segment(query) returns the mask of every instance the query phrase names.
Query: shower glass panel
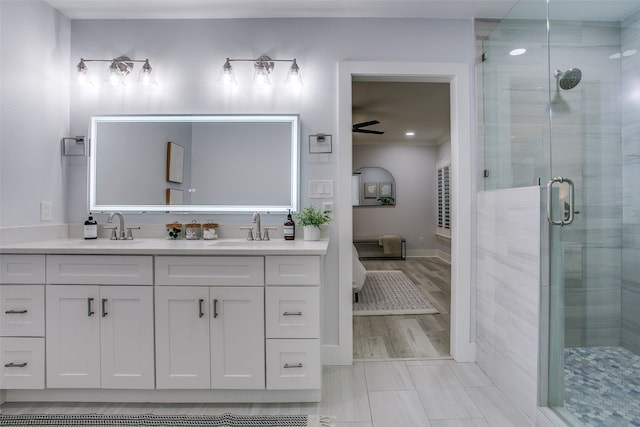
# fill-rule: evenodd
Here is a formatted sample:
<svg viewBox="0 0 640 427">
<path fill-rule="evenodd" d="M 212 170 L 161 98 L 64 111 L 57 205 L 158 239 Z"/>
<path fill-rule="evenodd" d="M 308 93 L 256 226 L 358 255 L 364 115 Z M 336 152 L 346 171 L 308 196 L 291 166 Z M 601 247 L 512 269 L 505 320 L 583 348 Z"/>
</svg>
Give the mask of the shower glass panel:
<svg viewBox="0 0 640 427">
<path fill-rule="evenodd" d="M 537 185 L 538 177 L 549 177 L 549 119 L 548 106 L 549 100 L 547 30 L 546 24 L 547 6 L 545 1 L 524 1 L 515 5 L 507 16 L 494 27 L 483 42 L 482 71 L 483 98 L 482 113 L 483 132 L 480 136 L 479 152 L 481 152 L 479 170 L 484 172 L 479 185 L 479 190 L 489 190 Z"/>
<path fill-rule="evenodd" d="M 571 426 L 640 426 L 640 1 L 582 0 L 520 0 L 508 15 L 494 26 L 483 41 L 482 90 L 480 152 L 481 190 L 543 185 L 555 178 L 557 182 L 549 187 L 551 215 L 561 225 L 549 225 L 548 252 L 541 255 L 549 260 L 549 331 L 542 334 L 541 349 L 548 349 L 548 371 L 541 383 L 540 404 L 550 406 Z M 573 183 L 572 198 L 568 181 Z"/>
<path fill-rule="evenodd" d="M 573 425 L 617 426 L 640 426 L 640 284 L 638 248 L 639 201 L 637 184 L 640 146 L 640 93 L 634 93 L 640 86 L 640 64 L 637 53 L 640 49 L 640 2 L 589 1 L 576 8 L 576 1 L 550 0 L 548 19 L 550 102 L 550 144 L 551 176 L 573 180 L 575 203 L 571 204 L 566 186 L 552 187 L 552 204 L 557 216 L 568 218 L 572 213 L 575 221 L 567 226 L 550 226 L 550 347 L 549 404 Z"/>
</svg>

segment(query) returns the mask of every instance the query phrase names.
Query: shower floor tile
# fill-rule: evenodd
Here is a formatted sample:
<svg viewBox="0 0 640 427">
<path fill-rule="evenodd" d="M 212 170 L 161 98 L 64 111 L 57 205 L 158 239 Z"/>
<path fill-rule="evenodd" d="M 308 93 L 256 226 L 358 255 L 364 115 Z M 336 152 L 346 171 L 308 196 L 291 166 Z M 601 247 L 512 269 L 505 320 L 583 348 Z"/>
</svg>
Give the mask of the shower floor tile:
<svg viewBox="0 0 640 427">
<path fill-rule="evenodd" d="M 621 347 L 588 347 L 586 348 L 570 348 L 565 350 L 565 408 L 569 411 L 587 427 L 615 427 L 640 426 L 640 357 Z"/>
</svg>

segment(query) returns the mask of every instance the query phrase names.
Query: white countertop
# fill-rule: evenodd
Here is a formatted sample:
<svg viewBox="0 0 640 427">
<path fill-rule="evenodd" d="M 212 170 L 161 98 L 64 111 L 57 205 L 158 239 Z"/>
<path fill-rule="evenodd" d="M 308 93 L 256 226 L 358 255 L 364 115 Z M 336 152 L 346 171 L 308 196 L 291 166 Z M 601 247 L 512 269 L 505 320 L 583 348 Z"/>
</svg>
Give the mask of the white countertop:
<svg viewBox="0 0 640 427">
<path fill-rule="evenodd" d="M 289 241 L 281 239 L 266 241 L 248 241 L 244 239 L 194 240 L 170 240 L 158 238 L 142 238 L 131 240 L 111 240 L 103 238 L 92 240 L 87 240 L 75 238 L 69 238 L 4 245 L 0 246 L 0 254 L 91 254 L 114 255 L 122 254 L 131 255 L 326 255 L 328 246 L 328 240 L 312 241 L 307 241 L 300 239 Z"/>
</svg>

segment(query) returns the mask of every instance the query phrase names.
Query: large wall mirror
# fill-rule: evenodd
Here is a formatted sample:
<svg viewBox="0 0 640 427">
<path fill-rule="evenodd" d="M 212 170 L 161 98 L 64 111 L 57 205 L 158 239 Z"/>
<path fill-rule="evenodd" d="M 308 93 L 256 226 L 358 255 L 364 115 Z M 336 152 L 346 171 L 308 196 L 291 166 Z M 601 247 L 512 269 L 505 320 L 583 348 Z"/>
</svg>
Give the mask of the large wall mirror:
<svg viewBox="0 0 640 427">
<path fill-rule="evenodd" d="M 90 120 L 89 206 L 91 211 L 160 212 L 237 212 L 260 211 L 276 212 L 297 211 L 299 195 L 299 117 L 295 115 L 142 115 L 138 116 L 95 116 Z"/>
</svg>

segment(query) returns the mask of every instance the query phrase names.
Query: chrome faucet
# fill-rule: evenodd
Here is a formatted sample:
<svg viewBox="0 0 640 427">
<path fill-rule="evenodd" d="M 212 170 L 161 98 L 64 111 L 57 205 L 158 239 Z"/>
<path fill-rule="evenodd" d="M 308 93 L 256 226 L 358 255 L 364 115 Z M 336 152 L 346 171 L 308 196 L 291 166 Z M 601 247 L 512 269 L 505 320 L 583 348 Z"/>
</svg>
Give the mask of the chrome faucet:
<svg viewBox="0 0 640 427">
<path fill-rule="evenodd" d="M 261 222 L 260 215 L 258 212 L 254 212 L 252 217 L 253 221 L 256 225 L 255 238 L 255 240 L 259 241 L 262 240 L 261 227 Z"/>
<path fill-rule="evenodd" d="M 125 239 L 125 226 L 124 219 L 121 213 L 119 212 L 111 212 L 107 220 L 107 223 L 112 223 L 113 217 L 118 215 L 120 224 L 120 230 L 119 237 L 115 238 L 117 239 Z"/>
</svg>

